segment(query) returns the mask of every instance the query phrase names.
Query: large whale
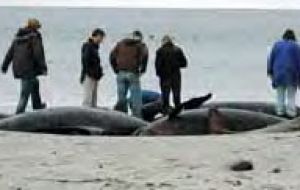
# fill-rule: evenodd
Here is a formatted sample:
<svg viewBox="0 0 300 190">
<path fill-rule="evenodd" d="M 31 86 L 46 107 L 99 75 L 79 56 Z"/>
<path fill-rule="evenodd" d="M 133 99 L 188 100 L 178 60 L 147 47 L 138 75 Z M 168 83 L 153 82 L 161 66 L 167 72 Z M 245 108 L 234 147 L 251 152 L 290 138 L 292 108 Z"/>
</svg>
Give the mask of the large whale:
<svg viewBox="0 0 300 190">
<path fill-rule="evenodd" d="M 269 125 L 276 124 L 280 122 L 286 121 L 286 119 L 262 113 L 243 110 L 229 109 L 219 109 L 216 111 L 212 111 L 212 109 L 199 109 L 197 110 L 185 111 L 180 114 L 176 117 L 170 119 L 166 117 L 158 120 L 148 125 L 147 127 L 139 129 L 135 134 L 141 136 L 164 135 L 199 135 L 210 134 L 211 127 L 215 129 L 221 127 L 216 125 L 222 125 L 221 128 L 224 128 L 224 132 L 229 131 L 234 133 L 237 132 L 243 132 L 263 128 Z M 220 113 L 218 116 L 215 112 Z"/>
<path fill-rule="evenodd" d="M 99 134 L 122 135 L 130 135 L 136 130 L 142 127 L 147 125 L 147 123 L 139 119 L 132 117 L 120 112 L 97 109 L 78 107 L 57 107 L 59 108 L 54 108 L 21 114 L 4 119 L 0 120 L 0 130 L 14 131 L 29 132 L 52 133 L 57 134 Z"/>
<path fill-rule="evenodd" d="M 275 113 L 276 107 L 277 106 L 273 103 L 268 102 L 244 101 L 239 102 L 237 101 L 222 101 L 218 102 L 214 102 L 203 105 L 201 108 L 224 108 L 235 109 L 246 110 L 264 113 L 276 116 L 276 111 Z M 297 108 L 297 112 L 299 115 L 300 111 L 300 109 L 298 106 Z"/>
</svg>

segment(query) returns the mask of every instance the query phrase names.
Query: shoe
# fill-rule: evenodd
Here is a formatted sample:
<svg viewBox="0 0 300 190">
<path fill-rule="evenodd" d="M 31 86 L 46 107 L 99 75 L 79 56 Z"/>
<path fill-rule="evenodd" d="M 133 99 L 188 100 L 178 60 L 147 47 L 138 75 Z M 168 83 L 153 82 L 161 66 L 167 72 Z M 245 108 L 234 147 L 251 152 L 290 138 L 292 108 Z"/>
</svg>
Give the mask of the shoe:
<svg viewBox="0 0 300 190">
<path fill-rule="evenodd" d="M 45 103 L 40 103 L 42 104 L 38 107 L 33 109 L 39 110 L 42 109 L 46 109 L 47 108 L 47 104 Z"/>
<path fill-rule="evenodd" d="M 291 120 L 297 117 L 297 115 L 292 115 L 286 114 L 285 116 L 286 118 Z"/>
<path fill-rule="evenodd" d="M 47 108 L 47 104 L 46 103 L 42 103 L 40 109 L 46 109 Z"/>
<path fill-rule="evenodd" d="M 162 114 L 165 116 L 167 116 L 171 111 L 172 109 L 169 105 L 168 107 L 164 107 L 162 110 Z"/>
</svg>

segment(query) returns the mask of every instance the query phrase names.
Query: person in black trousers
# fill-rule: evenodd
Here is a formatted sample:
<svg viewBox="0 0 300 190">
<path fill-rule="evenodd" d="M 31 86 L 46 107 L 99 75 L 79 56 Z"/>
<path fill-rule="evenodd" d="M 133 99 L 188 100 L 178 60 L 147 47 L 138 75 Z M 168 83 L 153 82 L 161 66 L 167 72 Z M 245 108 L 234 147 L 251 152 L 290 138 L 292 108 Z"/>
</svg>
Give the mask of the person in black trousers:
<svg viewBox="0 0 300 190">
<path fill-rule="evenodd" d="M 181 101 L 181 69 L 187 67 L 187 60 L 181 48 L 175 45 L 172 40 L 169 36 L 164 36 L 162 40 L 162 46 L 157 50 L 155 63 L 156 73 L 160 80 L 161 93 L 162 95 L 163 113 L 166 114 L 169 112 L 170 105 L 169 101 L 169 97 L 171 92 L 173 93 L 173 100 L 176 107 L 180 105 Z"/>
</svg>

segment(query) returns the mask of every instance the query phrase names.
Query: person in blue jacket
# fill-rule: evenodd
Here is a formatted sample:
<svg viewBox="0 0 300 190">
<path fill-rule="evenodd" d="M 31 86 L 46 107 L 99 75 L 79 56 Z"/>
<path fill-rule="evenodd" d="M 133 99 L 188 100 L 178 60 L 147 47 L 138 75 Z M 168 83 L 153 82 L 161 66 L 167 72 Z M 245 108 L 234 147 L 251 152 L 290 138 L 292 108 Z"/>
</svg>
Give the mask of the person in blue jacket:
<svg viewBox="0 0 300 190">
<path fill-rule="evenodd" d="M 276 42 L 273 47 L 270 54 L 268 62 L 268 67 L 267 69 L 268 75 L 271 79 L 273 88 L 277 90 L 277 106 L 276 111 L 277 115 L 282 116 L 286 116 L 292 118 L 296 117 L 297 113 L 296 110 L 295 97 L 300 76 L 300 49 L 297 43 L 296 37 L 294 31 L 288 28 L 284 33 L 282 39 Z"/>
<path fill-rule="evenodd" d="M 161 99 L 161 94 L 157 92 L 149 90 L 142 90 L 142 101 L 143 105 L 150 103 L 155 102 Z"/>
<path fill-rule="evenodd" d="M 142 90 L 142 118 L 147 121 L 152 121 L 157 114 L 162 112 L 162 105 L 161 98 L 161 94 L 155 91 L 147 90 Z M 132 107 L 132 103 L 130 100 L 130 98 L 128 98 L 127 101 L 130 107 Z M 118 102 L 114 107 L 115 110 L 118 110 L 118 108 L 120 105 Z M 128 111 L 128 106 L 127 109 Z"/>
</svg>

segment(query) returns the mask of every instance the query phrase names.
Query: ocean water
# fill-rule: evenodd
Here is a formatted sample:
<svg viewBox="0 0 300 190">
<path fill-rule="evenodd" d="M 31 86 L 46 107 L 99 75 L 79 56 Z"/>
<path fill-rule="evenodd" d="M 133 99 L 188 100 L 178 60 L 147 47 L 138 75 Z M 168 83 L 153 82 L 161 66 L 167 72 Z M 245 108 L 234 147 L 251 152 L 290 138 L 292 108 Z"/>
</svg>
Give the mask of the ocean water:
<svg viewBox="0 0 300 190">
<path fill-rule="evenodd" d="M 99 84 L 99 106 L 112 106 L 116 100 L 116 87 L 115 76 L 110 67 L 108 60 L 109 53 L 117 41 L 127 36 L 132 30 L 139 29 L 145 34 L 145 40 L 150 50 L 150 58 L 147 72 L 142 79 L 142 87 L 146 89 L 159 90 L 158 80 L 154 72 L 154 66 L 155 50 L 159 47 L 161 38 L 165 33 L 173 36 L 177 44 L 181 46 L 188 57 L 189 65 L 187 69 L 183 71 L 183 99 L 201 95 L 211 91 L 214 95 L 214 101 L 228 100 L 237 101 L 243 100 L 248 101 L 274 101 L 274 92 L 266 75 L 266 62 L 269 49 L 276 40 L 280 38 L 284 30 L 288 27 L 295 29 L 297 34 L 300 35 L 300 12 L 295 10 L 209 10 L 159 9 L 96 9 L 44 8 L 13 8 L 1 7 L 0 12 L 0 60 L 2 61 L 17 29 L 24 24 L 28 17 L 35 17 L 41 20 L 43 26 L 41 31 L 43 35 L 47 61 L 49 68 L 49 75 L 41 78 L 41 90 L 43 98 L 50 106 L 58 106 L 81 105 L 82 93 L 82 88 L 79 83 L 80 67 L 80 51 L 82 43 L 86 40 L 91 30 L 97 27 L 103 27 L 107 33 L 107 37 L 100 49 L 105 75 Z M 0 74 L 0 111 L 12 112 L 17 103 L 19 95 L 19 82 L 9 72 L 7 75 Z"/>
</svg>

